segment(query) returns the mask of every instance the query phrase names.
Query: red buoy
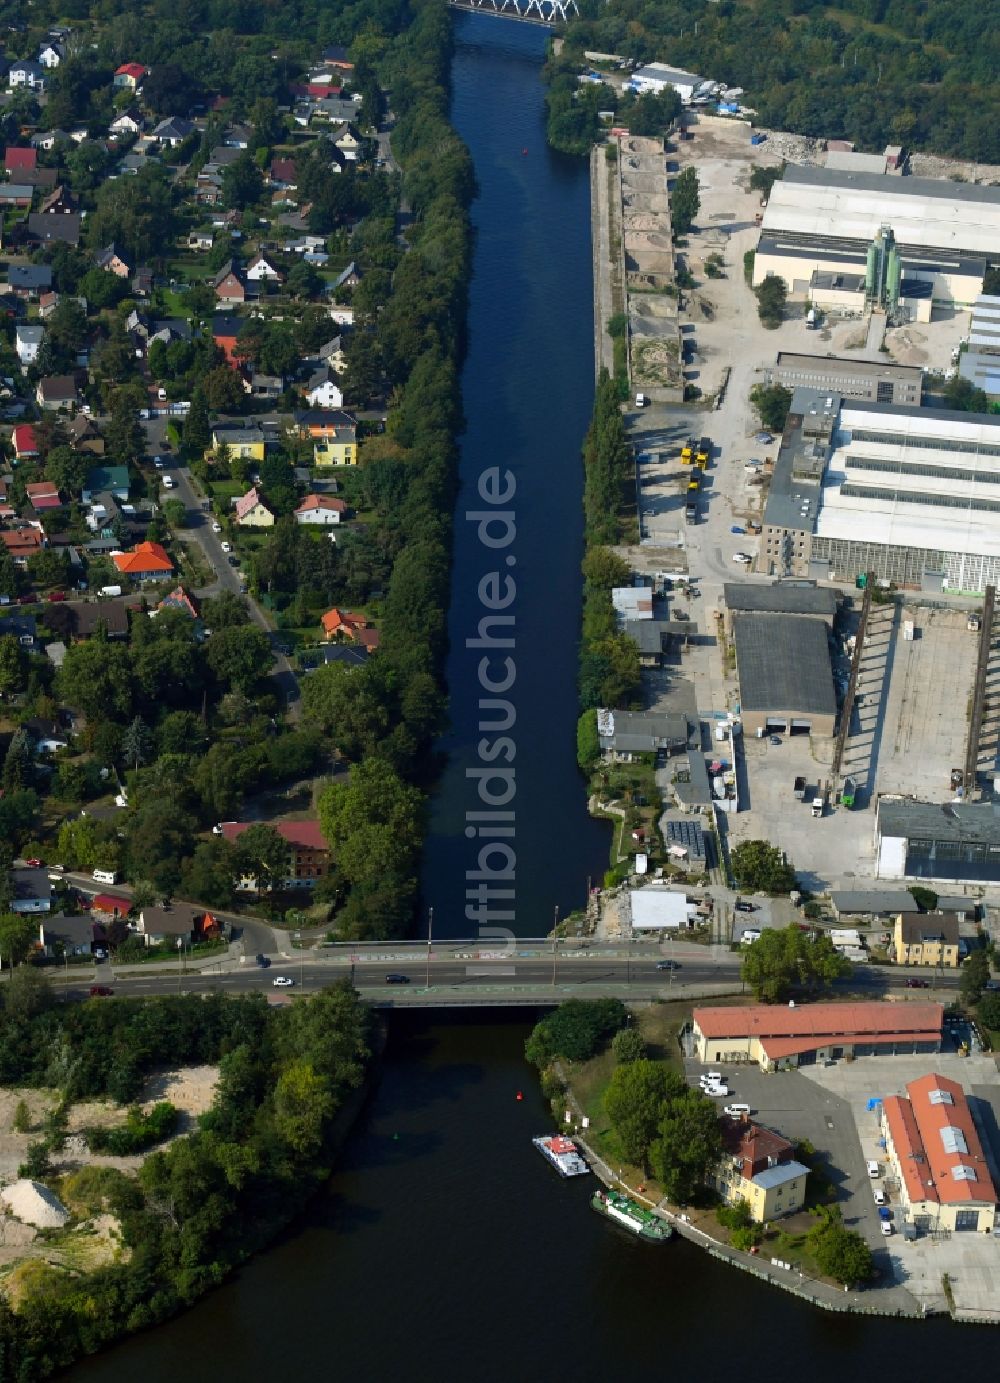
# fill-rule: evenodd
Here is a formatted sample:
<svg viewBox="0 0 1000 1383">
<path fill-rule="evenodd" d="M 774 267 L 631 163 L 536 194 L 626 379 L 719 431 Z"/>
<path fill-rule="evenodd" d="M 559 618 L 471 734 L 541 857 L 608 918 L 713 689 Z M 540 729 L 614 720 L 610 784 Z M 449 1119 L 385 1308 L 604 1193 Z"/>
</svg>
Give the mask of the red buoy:
<svg viewBox="0 0 1000 1383">
<path fill-rule="evenodd" d="M 528 149 L 526 148 L 522 148 L 522 156 L 527 156 L 528 154 Z"/>
<path fill-rule="evenodd" d="M 516 1101 L 523 1101 L 523 1095 L 521 1091 L 516 1092 Z"/>
</svg>

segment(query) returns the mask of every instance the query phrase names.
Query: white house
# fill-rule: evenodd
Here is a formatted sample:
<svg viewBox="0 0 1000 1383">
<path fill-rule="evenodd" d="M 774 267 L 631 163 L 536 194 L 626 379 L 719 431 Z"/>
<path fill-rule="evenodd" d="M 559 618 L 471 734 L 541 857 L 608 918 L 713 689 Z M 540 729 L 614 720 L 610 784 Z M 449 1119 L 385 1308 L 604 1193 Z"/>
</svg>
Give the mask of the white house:
<svg viewBox="0 0 1000 1383">
<path fill-rule="evenodd" d="M 346 515 L 348 506 L 344 500 L 313 493 L 306 496 L 295 510 L 296 523 L 327 526 L 339 524 Z"/>
<path fill-rule="evenodd" d="M 44 326 L 33 324 L 18 324 L 16 328 L 15 345 L 17 356 L 22 366 L 27 367 L 36 361 L 45 332 Z"/>
<path fill-rule="evenodd" d="M 31 61 L 20 61 L 13 63 L 8 72 L 8 87 L 13 88 L 24 86 L 34 90 L 43 90 L 45 83 L 44 69 L 38 63 Z"/>
<path fill-rule="evenodd" d="M 137 111 L 125 110 L 113 119 L 109 126 L 109 133 L 113 135 L 138 135 L 142 129 L 142 117 Z"/>
<path fill-rule="evenodd" d="M 343 392 L 327 368 L 323 368 L 315 373 L 306 384 L 305 397 L 311 407 L 316 408 L 340 408 L 343 404 Z"/>
<path fill-rule="evenodd" d="M 245 272 L 245 277 L 252 281 L 262 281 L 277 282 L 281 280 L 283 274 L 262 254 L 257 254 L 248 266 Z"/>
<path fill-rule="evenodd" d="M 38 56 L 38 63 L 46 68 L 51 69 L 57 68 L 67 52 L 64 45 L 55 41 L 45 44 L 41 49 Z"/>
</svg>

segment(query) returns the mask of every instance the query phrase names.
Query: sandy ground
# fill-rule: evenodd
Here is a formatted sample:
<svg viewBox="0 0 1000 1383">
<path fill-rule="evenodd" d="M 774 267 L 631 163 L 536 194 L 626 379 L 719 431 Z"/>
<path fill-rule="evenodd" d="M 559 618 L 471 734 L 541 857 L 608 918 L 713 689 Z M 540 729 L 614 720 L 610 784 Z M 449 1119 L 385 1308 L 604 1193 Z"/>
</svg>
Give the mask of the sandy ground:
<svg viewBox="0 0 1000 1383">
<path fill-rule="evenodd" d="M 29 1144 L 39 1138 L 42 1120 L 56 1102 L 55 1092 L 13 1088 L 0 1089 L 0 1181 L 7 1183 L 15 1180 Z M 181 1113 L 177 1136 L 187 1131 L 195 1118 L 210 1107 L 219 1073 L 215 1066 L 198 1066 L 158 1074 L 149 1079 L 139 1102 L 145 1109 L 160 1100 L 170 1100 Z M 62 1153 L 54 1156 L 53 1163 L 58 1172 L 73 1171 L 85 1165 L 101 1165 L 133 1170 L 142 1163 L 142 1155 L 120 1158 L 89 1153 L 81 1131 L 91 1125 L 111 1127 L 124 1122 L 125 1110 L 106 1101 L 89 1101 L 75 1104 L 70 1112 L 66 1145 Z M 13 1130 L 14 1113 L 21 1098 L 27 1103 L 31 1116 L 31 1131 L 23 1134 Z"/>
</svg>

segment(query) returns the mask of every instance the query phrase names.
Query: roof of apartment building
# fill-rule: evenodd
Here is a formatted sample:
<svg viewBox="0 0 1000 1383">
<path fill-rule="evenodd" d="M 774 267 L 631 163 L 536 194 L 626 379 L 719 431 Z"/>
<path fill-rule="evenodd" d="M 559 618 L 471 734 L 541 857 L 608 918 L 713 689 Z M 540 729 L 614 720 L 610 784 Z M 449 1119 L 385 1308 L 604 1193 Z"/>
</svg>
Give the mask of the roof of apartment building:
<svg viewBox="0 0 1000 1383">
<path fill-rule="evenodd" d="M 754 1036 L 758 1038 L 818 1038 L 833 1037 L 847 1041 L 853 1038 L 904 1034 L 911 1038 L 924 1034 L 940 1035 L 944 1006 L 938 1003 L 897 1003 L 885 1001 L 819 1003 L 793 1007 L 783 1007 L 761 1004 L 730 1008 L 716 1007 L 695 1008 L 692 1019 L 704 1037 L 715 1038 Z"/>
<path fill-rule="evenodd" d="M 941 942 L 946 945 L 956 946 L 959 940 L 959 920 L 955 912 L 936 911 L 922 914 L 903 916 L 901 920 L 903 945 L 913 945 L 928 942 Z"/>
</svg>

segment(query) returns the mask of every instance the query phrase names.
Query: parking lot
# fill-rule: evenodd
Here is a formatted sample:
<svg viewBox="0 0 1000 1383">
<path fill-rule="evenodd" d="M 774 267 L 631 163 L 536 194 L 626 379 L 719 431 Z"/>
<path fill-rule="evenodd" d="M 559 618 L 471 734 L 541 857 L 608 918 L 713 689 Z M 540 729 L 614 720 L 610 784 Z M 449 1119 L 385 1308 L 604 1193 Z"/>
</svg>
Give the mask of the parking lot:
<svg viewBox="0 0 1000 1383">
<path fill-rule="evenodd" d="M 902 1235 L 897 1188 L 879 1141 L 881 1136 L 877 1109 L 868 1109 L 870 1099 L 905 1093 L 905 1085 L 932 1069 L 961 1083 L 966 1090 L 994 1178 L 998 1176 L 997 1117 L 1000 1106 L 1000 1082 L 995 1059 L 987 1054 L 962 1057 L 951 1051 L 931 1057 L 870 1057 L 828 1066 L 805 1067 L 797 1074 L 801 1083 L 837 1100 L 848 1112 L 855 1127 L 861 1158 L 879 1161 L 884 1173 L 878 1180 L 887 1192 L 896 1233 L 878 1246 L 890 1260 L 895 1280 L 931 1310 L 948 1310 L 941 1279 L 947 1273 L 957 1312 L 979 1319 L 1000 1319 L 1000 1237 L 975 1234 L 924 1235 L 909 1243 Z M 855 1227 L 868 1235 L 866 1215 Z"/>
<path fill-rule="evenodd" d="M 808 1139 L 822 1159 L 824 1172 L 835 1187 L 844 1224 L 863 1235 L 872 1249 L 882 1280 L 905 1288 L 930 1311 L 948 1310 L 941 1281 L 944 1274 L 949 1276 L 957 1312 L 976 1318 L 1000 1317 L 1000 1237 L 979 1235 L 923 1236 L 909 1243 L 903 1238 L 897 1185 L 890 1175 L 880 1133 L 877 1109 L 868 1109 L 869 1100 L 905 1093 L 906 1084 L 933 1069 L 964 1084 L 996 1177 L 997 1173 L 1000 1085 L 995 1060 L 989 1055 L 960 1056 L 952 1050 L 933 1057 L 869 1057 L 765 1075 L 756 1065 L 718 1065 L 727 1078 L 730 1095 L 716 1100 L 720 1107 L 737 1102 L 750 1104 L 753 1119 L 794 1142 Z M 888 1238 L 883 1237 L 874 1192 L 877 1185 L 886 1195 L 895 1232 Z M 693 1085 L 706 1068 L 688 1060 L 687 1073 Z M 865 1165 L 870 1158 L 880 1164 L 881 1176 L 873 1181 Z"/>
</svg>

